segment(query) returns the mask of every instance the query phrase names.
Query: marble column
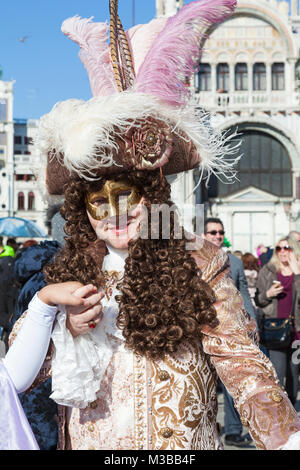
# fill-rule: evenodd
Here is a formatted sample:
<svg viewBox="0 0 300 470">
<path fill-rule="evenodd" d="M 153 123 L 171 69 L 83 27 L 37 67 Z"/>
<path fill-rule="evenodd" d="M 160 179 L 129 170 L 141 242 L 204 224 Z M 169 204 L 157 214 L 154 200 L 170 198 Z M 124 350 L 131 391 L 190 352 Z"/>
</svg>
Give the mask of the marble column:
<svg viewBox="0 0 300 470">
<path fill-rule="evenodd" d="M 252 63 L 248 63 L 247 65 L 248 75 L 248 104 L 251 105 L 253 104 L 253 65 Z"/>
<path fill-rule="evenodd" d="M 266 66 L 266 93 L 268 97 L 269 102 L 271 105 L 272 100 L 271 96 L 272 90 L 272 65 L 271 63 L 267 63 Z"/>
<path fill-rule="evenodd" d="M 286 91 L 292 96 L 294 92 L 296 89 L 296 65 L 297 59 L 295 58 L 288 58 L 286 62 L 285 66 L 287 70 L 285 71 L 286 83 Z"/>
<path fill-rule="evenodd" d="M 235 64 L 231 63 L 229 65 L 230 76 L 229 87 L 229 93 L 233 93 L 235 90 Z"/>
<path fill-rule="evenodd" d="M 298 14 L 298 0 L 291 0 L 291 16 L 297 16 Z"/>
<path fill-rule="evenodd" d="M 211 89 L 212 93 L 211 94 L 215 102 L 213 103 L 216 104 L 217 102 L 217 93 L 216 95 L 217 87 L 217 64 L 215 63 L 211 63 Z"/>
</svg>

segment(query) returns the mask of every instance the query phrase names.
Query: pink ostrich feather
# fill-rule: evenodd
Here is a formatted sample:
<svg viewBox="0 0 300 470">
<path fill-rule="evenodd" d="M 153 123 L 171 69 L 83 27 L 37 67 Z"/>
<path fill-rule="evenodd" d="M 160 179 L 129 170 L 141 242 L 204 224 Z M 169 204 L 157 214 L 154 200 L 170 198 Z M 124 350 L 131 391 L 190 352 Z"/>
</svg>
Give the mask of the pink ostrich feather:
<svg viewBox="0 0 300 470">
<path fill-rule="evenodd" d="M 163 30 L 168 19 L 164 17 L 162 18 L 158 18 L 151 21 L 147 24 L 143 24 L 137 25 L 133 27 L 126 32 L 127 37 L 131 46 L 134 62 L 135 73 L 138 74 L 139 69 L 158 34 Z"/>
<path fill-rule="evenodd" d="M 64 21 L 62 25 L 62 32 L 80 46 L 79 57 L 87 70 L 89 77 L 92 92 L 94 96 L 107 96 L 118 92 L 110 59 L 110 52 L 108 42 L 108 27 L 107 23 L 93 23 L 90 21 L 94 18 L 83 19 L 78 16 L 75 16 Z"/>
<path fill-rule="evenodd" d="M 199 0 L 186 5 L 175 15 L 169 18 L 163 30 L 158 34 L 139 69 L 135 84 L 135 91 L 152 94 L 172 105 L 183 105 L 189 97 L 189 91 L 186 85 L 186 78 L 191 76 L 197 67 L 201 56 L 200 43 L 210 25 L 224 21 L 234 10 L 237 0 Z"/>
</svg>

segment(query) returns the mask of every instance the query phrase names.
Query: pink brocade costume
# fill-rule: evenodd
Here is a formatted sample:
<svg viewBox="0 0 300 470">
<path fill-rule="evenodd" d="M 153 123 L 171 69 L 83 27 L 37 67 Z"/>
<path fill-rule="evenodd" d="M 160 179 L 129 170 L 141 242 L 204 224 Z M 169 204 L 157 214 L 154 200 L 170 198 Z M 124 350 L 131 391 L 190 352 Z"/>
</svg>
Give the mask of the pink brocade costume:
<svg viewBox="0 0 300 470">
<path fill-rule="evenodd" d="M 241 297 L 230 279 L 227 255 L 206 241 L 199 241 L 199 248 L 192 253 L 197 263 L 203 279 L 213 288 L 217 299 L 215 306 L 220 324 L 217 328 L 203 327 L 203 339 L 182 343 L 179 352 L 161 361 L 150 361 L 129 351 L 119 351 L 113 355 L 101 384 L 100 397 L 85 409 L 59 407 L 59 449 L 87 450 L 96 449 L 126 450 L 130 449 L 159 450 L 210 450 L 223 449 L 216 420 L 217 410 L 216 381 L 218 375 L 234 398 L 243 424 L 248 427 L 258 449 L 278 449 L 285 445 L 289 437 L 300 430 L 300 421 L 286 394 L 279 385 L 272 365 L 255 344 L 255 326 L 244 310 Z M 50 376 L 51 361 L 47 361 L 42 369 L 37 382 Z"/>
</svg>

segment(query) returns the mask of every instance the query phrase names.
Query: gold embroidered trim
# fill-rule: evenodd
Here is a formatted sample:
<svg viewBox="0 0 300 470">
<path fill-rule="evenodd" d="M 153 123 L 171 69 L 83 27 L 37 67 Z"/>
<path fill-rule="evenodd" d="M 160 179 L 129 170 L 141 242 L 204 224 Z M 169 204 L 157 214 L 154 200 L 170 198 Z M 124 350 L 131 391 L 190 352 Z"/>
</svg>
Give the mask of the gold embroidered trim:
<svg viewBox="0 0 300 470">
<path fill-rule="evenodd" d="M 279 391 L 275 390 L 273 390 L 270 394 L 270 396 L 271 400 L 272 400 L 277 403 L 280 403 L 283 399 L 283 397 Z"/>
<path fill-rule="evenodd" d="M 135 441 L 135 448 L 138 450 L 148 450 L 148 439 L 147 400 L 147 386 L 146 379 L 147 381 L 146 366 L 146 359 L 140 355 L 134 354 L 134 409 L 134 419 L 135 423 L 134 427 Z"/>
<path fill-rule="evenodd" d="M 104 289 L 105 295 L 108 301 L 111 298 L 113 291 L 114 288 L 119 281 L 119 277 L 120 273 L 117 271 L 104 271 L 103 274 L 104 275 L 105 287 Z"/>
</svg>

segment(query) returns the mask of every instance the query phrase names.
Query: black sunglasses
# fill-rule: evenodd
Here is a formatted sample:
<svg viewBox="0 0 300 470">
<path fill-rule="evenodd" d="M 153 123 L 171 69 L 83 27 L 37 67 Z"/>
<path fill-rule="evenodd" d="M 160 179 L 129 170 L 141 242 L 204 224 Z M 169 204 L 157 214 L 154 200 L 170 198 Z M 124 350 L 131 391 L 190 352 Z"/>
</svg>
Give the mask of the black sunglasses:
<svg viewBox="0 0 300 470">
<path fill-rule="evenodd" d="M 224 235 L 225 233 L 225 231 L 223 230 L 211 230 L 213 231 L 209 231 L 205 233 L 212 234 L 214 236 L 217 234 Z"/>
<path fill-rule="evenodd" d="M 292 248 L 288 245 L 287 245 L 283 247 L 277 246 L 276 245 L 276 249 L 275 249 L 277 253 L 283 250 L 286 251 L 292 251 Z"/>
</svg>

